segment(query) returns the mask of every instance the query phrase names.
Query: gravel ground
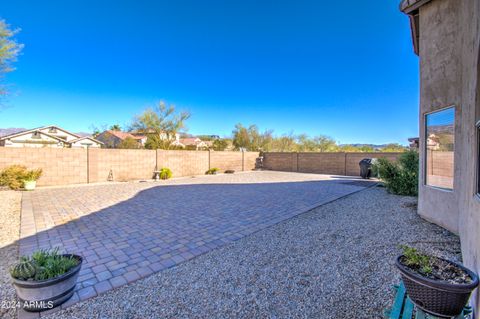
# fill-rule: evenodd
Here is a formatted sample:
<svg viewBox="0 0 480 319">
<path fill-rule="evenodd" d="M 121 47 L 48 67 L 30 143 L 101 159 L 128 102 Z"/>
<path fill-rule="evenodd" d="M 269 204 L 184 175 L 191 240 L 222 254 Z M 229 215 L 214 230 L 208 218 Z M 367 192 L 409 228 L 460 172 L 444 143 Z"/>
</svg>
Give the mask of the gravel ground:
<svg viewBox="0 0 480 319">
<path fill-rule="evenodd" d="M 413 245 L 440 256 L 460 260 L 460 247 L 458 237 L 419 218 L 415 211 L 415 199 L 387 194 L 383 188 L 376 187 L 346 197 L 261 231 L 175 267 L 114 290 L 51 315 L 52 318 L 265 318 L 382 318 L 383 310 L 391 304 L 393 296 L 391 285 L 399 281 L 399 277 L 394 267 L 394 257 L 399 253 L 398 245 L 402 243 Z"/>
<path fill-rule="evenodd" d="M 13 263 L 15 263 L 18 257 L 18 248 L 17 241 L 19 237 L 21 197 L 21 193 L 12 191 L 0 191 L 0 304 L 0 318 L 16 318 L 16 313 L 15 309 L 6 307 L 8 302 L 15 301 L 15 292 L 13 288 L 8 270 Z"/>
</svg>

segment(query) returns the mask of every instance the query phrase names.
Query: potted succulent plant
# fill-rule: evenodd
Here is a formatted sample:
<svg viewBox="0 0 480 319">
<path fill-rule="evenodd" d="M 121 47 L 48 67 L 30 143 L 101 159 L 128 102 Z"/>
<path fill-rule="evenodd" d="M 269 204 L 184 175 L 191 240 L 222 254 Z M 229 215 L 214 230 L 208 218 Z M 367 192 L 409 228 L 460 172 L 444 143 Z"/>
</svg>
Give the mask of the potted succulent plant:
<svg viewBox="0 0 480 319">
<path fill-rule="evenodd" d="M 42 250 L 34 252 L 30 257 L 21 257 L 20 261 L 10 269 L 10 273 L 21 307 L 28 311 L 40 311 L 50 309 L 59 305 L 66 301 L 73 295 L 75 286 L 82 263 L 82 257 L 71 254 L 60 254 L 57 249 L 50 250 Z"/>
<path fill-rule="evenodd" d="M 27 190 L 34 190 L 36 187 L 36 181 L 41 177 L 42 173 L 42 169 L 37 169 L 35 170 L 30 170 L 26 172 L 23 178 L 24 185 L 24 189 Z"/>
<path fill-rule="evenodd" d="M 168 168 L 164 168 L 166 167 L 160 169 L 159 174 L 160 179 L 165 180 L 166 180 L 172 177 L 172 171 Z"/>
<path fill-rule="evenodd" d="M 417 249 L 406 246 L 402 246 L 403 252 L 396 260 L 396 266 L 400 271 L 407 293 L 414 304 L 421 309 L 435 316 L 451 318 L 460 314 L 467 303 L 473 290 L 478 286 L 479 282 L 477 274 L 465 267 L 457 263 L 441 258 L 420 253 Z"/>
<path fill-rule="evenodd" d="M 208 175 L 216 175 L 218 173 L 219 169 L 217 168 L 209 168 L 211 169 L 207 170 L 205 174 Z"/>
</svg>

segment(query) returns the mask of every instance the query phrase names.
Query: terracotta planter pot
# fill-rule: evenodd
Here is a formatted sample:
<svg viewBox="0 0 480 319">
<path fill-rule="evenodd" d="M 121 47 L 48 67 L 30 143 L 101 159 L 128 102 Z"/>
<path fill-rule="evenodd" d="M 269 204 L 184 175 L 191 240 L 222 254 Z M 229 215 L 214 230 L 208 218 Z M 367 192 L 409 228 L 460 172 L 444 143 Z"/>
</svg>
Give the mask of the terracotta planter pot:
<svg viewBox="0 0 480 319">
<path fill-rule="evenodd" d="M 28 191 L 31 191 L 35 189 L 36 187 L 36 181 L 24 181 L 24 189 Z"/>
<path fill-rule="evenodd" d="M 457 263 L 451 261 L 445 260 L 449 263 L 465 271 L 472 278 L 472 282 L 468 284 L 454 284 L 443 281 L 429 279 L 418 274 L 402 264 L 399 260 L 404 256 L 399 256 L 396 260 L 396 267 L 400 270 L 402 278 L 406 288 L 407 293 L 414 304 L 419 308 L 426 312 L 439 317 L 450 318 L 459 315 L 467 303 L 473 290 L 478 286 L 479 282 L 478 276 L 473 272 L 467 268 Z"/>
<path fill-rule="evenodd" d="M 65 302 L 73 295 L 79 272 L 80 271 L 83 259 L 79 256 L 70 254 L 65 254 L 62 256 L 73 257 L 79 261 L 78 265 L 74 267 L 64 274 L 55 278 L 39 281 L 28 281 L 12 278 L 13 283 L 19 301 L 25 310 L 33 312 L 51 309 Z"/>
</svg>

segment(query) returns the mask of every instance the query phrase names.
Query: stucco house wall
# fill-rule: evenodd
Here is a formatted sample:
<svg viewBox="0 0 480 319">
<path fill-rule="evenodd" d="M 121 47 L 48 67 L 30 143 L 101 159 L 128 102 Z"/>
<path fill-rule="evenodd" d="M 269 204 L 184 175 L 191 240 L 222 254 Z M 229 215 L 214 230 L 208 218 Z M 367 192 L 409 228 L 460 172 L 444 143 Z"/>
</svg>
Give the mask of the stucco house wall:
<svg viewBox="0 0 480 319">
<path fill-rule="evenodd" d="M 459 180 L 454 177 L 454 187 L 453 191 L 427 186 L 425 180 L 425 149 L 426 145 L 425 122 L 426 114 L 455 105 L 455 139 L 459 137 L 461 126 L 457 124 L 461 110 L 461 65 L 460 61 L 461 47 L 461 39 L 457 35 L 460 27 L 457 22 L 460 14 L 457 0 L 437 0 L 429 3 L 420 8 L 420 40 L 419 44 L 420 52 L 420 141 L 421 158 L 420 169 L 419 201 L 418 210 L 419 214 L 426 219 L 434 222 L 458 234 L 458 192 L 454 191 L 458 189 Z M 454 154 L 454 162 L 457 163 L 457 154 Z"/>
<path fill-rule="evenodd" d="M 432 0 L 419 7 L 419 40 L 418 45 L 420 61 L 420 152 L 421 163 L 418 212 L 422 217 L 459 234 L 461 239 L 463 260 L 466 266 L 480 273 L 480 198 L 477 194 L 478 190 L 477 181 L 479 173 L 479 136 L 476 126 L 480 118 L 480 0 Z M 444 108 L 455 105 L 455 125 L 454 182 L 452 191 L 425 186 L 425 114 Z M 477 291 L 471 299 L 475 309 L 475 318 L 480 319 L 480 295 Z"/>
<path fill-rule="evenodd" d="M 2 146 L 9 147 L 28 147 L 41 148 L 45 147 L 56 148 L 62 148 L 66 145 L 60 140 L 52 137 L 46 134 L 40 133 L 35 135 L 34 132 L 29 132 L 24 134 L 17 136 L 11 138 L 3 141 Z"/>
</svg>

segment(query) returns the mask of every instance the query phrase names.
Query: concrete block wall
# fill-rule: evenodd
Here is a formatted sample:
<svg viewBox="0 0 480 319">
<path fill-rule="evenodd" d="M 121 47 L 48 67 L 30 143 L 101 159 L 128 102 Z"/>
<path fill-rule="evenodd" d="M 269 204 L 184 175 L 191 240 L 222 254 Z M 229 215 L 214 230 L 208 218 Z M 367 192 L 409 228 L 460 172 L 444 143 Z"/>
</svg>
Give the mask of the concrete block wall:
<svg viewBox="0 0 480 319">
<path fill-rule="evenodd" d="M 336 175 L 345 175 L 345 153 L 298 153 L 298 172 L 309 173 L 327 174 Z"/>
<path fill-rule="evenodd" d="M 245 152 L 243 153 L 244 159 L 244 170 L 246 171 L 255 169 L 256 161 L 259 156 L 259 153 L 257 152 Z"/>
<path fill-rule="evenodd" d="M 229 170 L 242 171 L 243 167 L 244 159 L 241 153 L 233 152 L 229 152 L 212 151 L 210 154 L 210 168 L 219 168 L 220 172 L 224 172 L 225 170 Z M 258 158 L 258 152 L 253 154 Z"/>
<path fill-rule="evenodd" d="M 435 151 L 429 150 L 427 156 L 428 162 L 426 167 L 428 175 L 432 175 L 439 176 L 448 177 L 452 178 L 454 175 L 454 152 L 445 152 Z"/>
<path fill-rule="evenodd" d="M 269 153 L 264 153 L 263 166 L 266 169 L 278 171 L 285 171 L 294 172 L 298 171 L 298 159 L 299 153 L 287 152 L 267 152 Z"/>
<path fill-rule="evenodd" d="M 38 148 L 14 148 L 0 147 L 0 170 L 15 164 L 23 165 L 30 169 L 39 168 L 43 169 L 43 176 L 38 180 L 37 185 L 41 186 L 46 185 L 61 185 L 87 183 L 87 151 L 83 149 Z"/>
<path fill-rule="evenodd" d="M 251 170 L 255 168 L 255 162 L 259 152 L 231 152 L 140 150 L 108 149 L 92 149 L 40 148 L 12 148 L 0 147 L 0 169 L 16 164 L 23 165 L 30 169 L 35 168 L 43 168 L 43 175 L 38 181 L 38 186 L 46 186 L 104 182 L 108 181 L 109 173 L 112 172 L 114 181 L 121 181 L 151 179 L 155 168 L 167 167 L 171 169 L 174 177 L 202 175 L 211 167 L 218 167 L 222 171 L 229 169 L 237 171 Z"/>
<path fill-rule="evenodd" d="M 205 171 L 209 169 L 209 156 L 208 151 L 169 151 L 157 150 L 157 161 L 158 169 L 165 167 L 171 169 L 174 177 L 200 175 L 205 173 Z"/>
<path fill-rule="evenodd" d="M 264 169 L 295 172 L 312 173 L 336 175 L 357 176 L 360 174 L 359 163 L 363 158 L 386 158 L 395 161 L 400 153 L 307 153 L 301 153 L 269 152 L 264 154 Z"/>
<path fill-rule="evenodd" d="M 90 183 L 107 181 L 110 171 L 113 173 L 113 181 L 124 181 L 140 179 L 152 179 L 156 164 L 156 150 L 146 150 L 103 149 L 93 148 L 88 150 L 88 175 Z"/>
</svg>

